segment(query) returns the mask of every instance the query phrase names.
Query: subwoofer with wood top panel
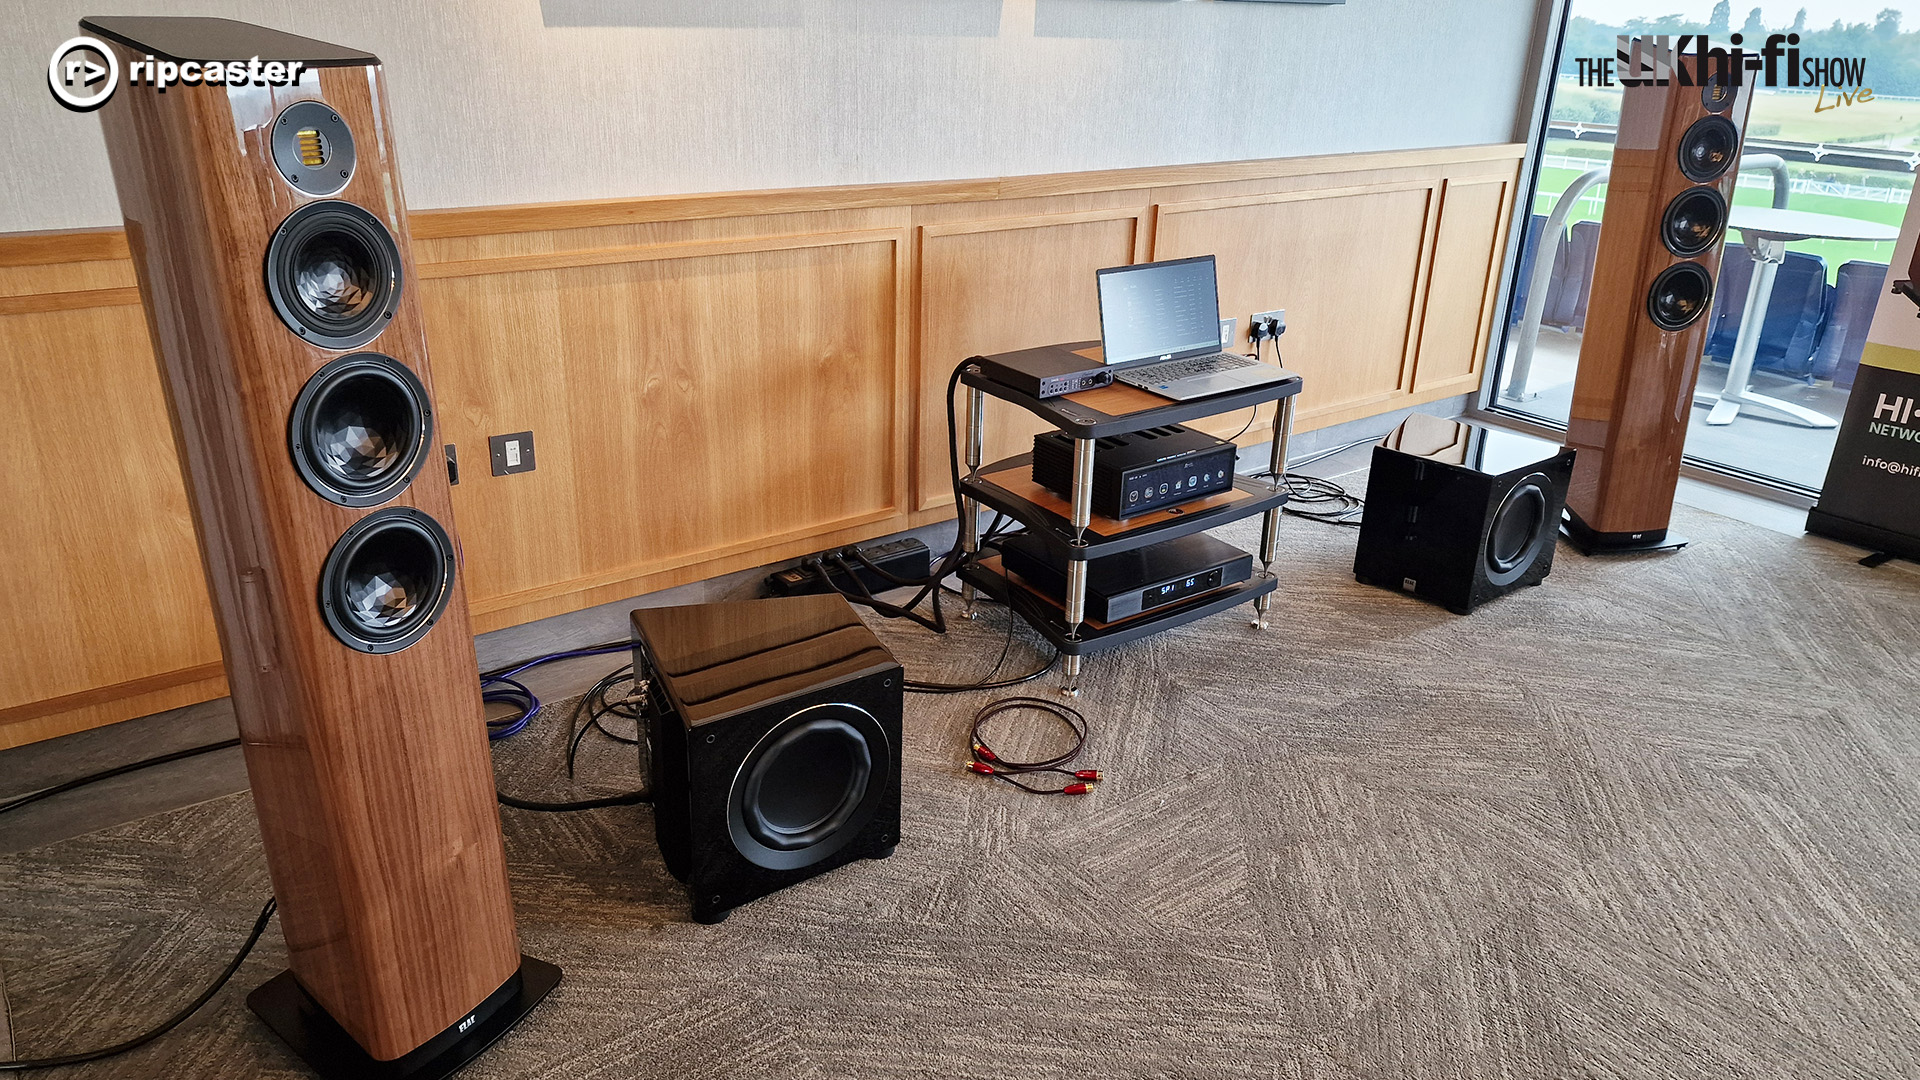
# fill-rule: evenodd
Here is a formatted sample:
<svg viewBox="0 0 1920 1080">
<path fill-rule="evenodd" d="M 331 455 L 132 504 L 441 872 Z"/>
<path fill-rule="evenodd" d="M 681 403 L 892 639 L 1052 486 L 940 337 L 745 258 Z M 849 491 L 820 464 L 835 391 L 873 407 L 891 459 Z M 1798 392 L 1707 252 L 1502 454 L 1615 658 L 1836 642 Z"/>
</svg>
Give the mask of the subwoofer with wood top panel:
<svg viewBox="0 0 1920 1080">
<path fill-rule="evenodd" d="M 194 515 L 291 969 L 252 993 L 248 1005 L 326 1077 L 440 1077 L 460 1067 L 529 1011 L 559 979 L 559 969 L 519 953 L 446 474 L 434 466 L 431 383 L 381 64 L 370 54 L 225 19 L 87 18 L 81 28 L 117 51 L 123 69 L 133 60 L 301 62 L 305 75 L 281 86 L 124 85 L 100 113 Z"/>
<path fill-rule="evenodd" d="M 1635 39 L 1622 71 L 1635 82 L 1624 87 L 1566 443 L 1578 451 L 1567 503 L 1566 534 L 1584 554 L 1665 550 L 1685 545 L 1669 526 L 1718 268 L 1752 89 L 1694 56 L 1659 56 L 1652 39 Z"/>
</svg>

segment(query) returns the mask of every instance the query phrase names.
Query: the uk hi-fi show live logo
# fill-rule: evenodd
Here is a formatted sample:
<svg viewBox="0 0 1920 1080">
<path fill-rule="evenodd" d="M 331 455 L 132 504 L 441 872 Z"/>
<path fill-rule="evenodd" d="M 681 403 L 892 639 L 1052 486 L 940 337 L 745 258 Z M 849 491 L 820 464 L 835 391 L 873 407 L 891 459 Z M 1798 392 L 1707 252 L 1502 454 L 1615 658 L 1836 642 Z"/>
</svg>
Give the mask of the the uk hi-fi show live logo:
<svg viewBox="0 0 1920 1080">
<path fill-rule="evenodd" d="M 125 82 L 134 86 L 151 86 L 163 93 L 172 86 L 224 85 L 229 86 L 283 86 L 298 82 L 307 65 L 299 61 L 263 61 L 257 56 L 242 60 L 216 61 L 178 61 L 149 55 L 126 64 Z M 90 112 L 106 104 L 123 81 L 121 63 L 115 52 L 97 39 L 80 35 L 57 45 L 48 64 L 48 85 L 53 96 L 63 107 L 76 112 Z"/>
<path fill-rule="evenodd" d="M 1713 47 L 1708 35 L 1657 35 L 1649 37 L 1618 36 L 1615 57 L 1582 57 L 1575 60 L 1579 85 L 1604 87 L 1651 85 L 1743 85 L 1753 73 L 1755 83 L 1769 87 L 1839 88 L 1863 86 L 1865 57 L 1803 57 L 1798 33 L 1770 34 L 1758 51 L 1747 50 L 1743 35 L 1735 33 L 1728 38 L 1730 48 Z"/>
</svg>

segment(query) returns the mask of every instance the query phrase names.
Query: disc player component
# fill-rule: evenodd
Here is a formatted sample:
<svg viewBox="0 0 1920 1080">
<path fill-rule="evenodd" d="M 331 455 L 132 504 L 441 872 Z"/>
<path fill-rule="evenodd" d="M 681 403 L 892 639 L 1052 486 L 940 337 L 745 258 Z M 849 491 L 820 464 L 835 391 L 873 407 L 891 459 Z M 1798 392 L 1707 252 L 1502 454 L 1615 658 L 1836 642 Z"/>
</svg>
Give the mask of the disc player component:
<svg viewBox="0 0 1920 1080">
<path fill-rule="evenodd" d="M 1230 489 L 1233 485 L 1237 448 L 1231 443 L 1180 425 L 1170 425 L 1096 439 L 1092 509 L 1098 515 L 1121 520 Z M 1062 432 L 1050 432 L 1034 436 L 1032 481 L 1066 498 L 1071 496 L 1075 442 Z"/>
<path fill-rule="evenodd" d="M 993 355 L 973 357 L 974 361 L 989 378 L 1036 398 L 1045 399 L 1112 385 L 1115 371 L 1106 366 L 1101 358 L 1101 342 L 1089 341 L 1069 344 L 1052 345 Z"/>
<path fill-rule="evenodd" d="M 1357 581 L 1414 594 L 1464 615 L 1485 602 L 1544 580 L 1551 568 L 1575 452 L 1540 439 L 1471 422 L 1415 414 L 1375 446 L 1354 570 Z"/>
<path fill-rule="evenodd" d="M 1253 555 L 1201 533 L 1087 561 L 1086 615 L 1100 623 L 1113 623 L 1250 579 L 1253 571 Z M 1067 577 L 1065 560 L 1038 538 L 1020 533 L 996 542 L 1005 568 L 1048 597 L 1058 601 L 1065 596 Z"/>
<path fill-rule="evenodd" d="M 192 509 L 290 969 L 251 992 L 247 1005 L 322 1076 L 435 1078 L 461 1067 L 530 1011 L 559 979 L 559 970 L 519 951 L 447 473 L 439 468 L 425 321 L 407 266 L 410 240 L 381 62 L 361 51 L 222 18 L 104 17 L 81 22 L 125 64 L 158 56 L 184 63 L 252 57 L 276 67 L 295 60 L 308 68 L 296 86 L 243 92 L 219 85 L 124 85 L 99 112 Z"/>
<path fill-rule="evenodd" d="M 721 922 L 733 908 L 855 860 L 888 857 L 899 842 L 903 676 L 900 665 L 839 595 L 818 595 L 636 610 L 631 614 L 637 671 L 648 673 L 653 704 L 648 738 L 656 836 L 668 871 L 688 886 L 695 922 Z"/>
</svg>

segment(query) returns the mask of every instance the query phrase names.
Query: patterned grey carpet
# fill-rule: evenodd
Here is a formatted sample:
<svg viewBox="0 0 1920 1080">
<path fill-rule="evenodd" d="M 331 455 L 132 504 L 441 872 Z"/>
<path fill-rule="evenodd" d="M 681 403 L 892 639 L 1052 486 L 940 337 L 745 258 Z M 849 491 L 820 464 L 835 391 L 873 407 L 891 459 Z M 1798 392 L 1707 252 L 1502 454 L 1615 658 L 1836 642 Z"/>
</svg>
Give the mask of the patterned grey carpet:
<svg viewBox="0 0 1920 1080">
<path fill-rule="evenodd" d="M 909 700 L 905 840 L 893 860 L 854 865 L 699 927 L 653 849 L 648 812 L 630 807 L 562 817 L 503 812 L 525 949 L 565 967 L 566 979 L 539 1012 L 463 1076 L 510 1077 L 1314 1077 L 1889 1077 L 1920 1076 L 1920 724 L 1920 577 L 1909 568 L 1860 569 L 1853 551 L 1681 509 L 1678 524 L 1697 544 L 1678 556 L 1594 562 L 1563 551 L 1547 585 L 1465 617 L 1351 582 L 1351 531 L 1290 520 L 1283 545 L 1290 578 L 1277 628 L 1258 634 L 1237 611 L 1091 661 L 1083 707 L 1095 725 L 1088 759 L 1111 777 L 1094 797 L 1039 799 L 960 770 L 966 722 L 984 695 Z M 250 806 L 243 794 L 0 859 L 0 955 L 22 1055 L 106 1042 L 172 1010 L 225 961 L 267 893 Z M 72 1075 L 181 1078 L 307 1075 L 241 1005 L 283 962 L 277 929 L 208 1010 L 156 1045 Z M 945 642 L 904 624 L 875 623 L 918 678 L 976 677 L 1000 650 L 1005 614 L 995 609 Z M 552 716 L 498 752 L 502 780 L 523 793 L 555 794 L 561 723 Z M 592 743 L 582 791 L 616 791 L 634 779 L 630 749 Z M 1023 634 L 1008 664 L 1033 658 Z M 1227 537 L 1251 548 L 1251 524 Z"/>
</svg>

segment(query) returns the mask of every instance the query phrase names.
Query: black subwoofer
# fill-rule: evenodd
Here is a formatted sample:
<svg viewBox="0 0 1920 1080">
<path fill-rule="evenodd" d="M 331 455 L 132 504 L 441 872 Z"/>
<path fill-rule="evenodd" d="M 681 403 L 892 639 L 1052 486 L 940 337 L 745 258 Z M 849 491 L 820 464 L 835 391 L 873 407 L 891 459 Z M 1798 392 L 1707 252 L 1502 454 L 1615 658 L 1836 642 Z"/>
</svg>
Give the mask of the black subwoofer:
<svg viewBox="0 0 1920 1080">
<path fill-rule="evenodd" d="M 1355 565 L 1356 580 L 1421 596 L 1460 614 L 1516 589 L 1540 583 L 1550 571 L 1575 452 L 1535 438 L 1471 422 L 1414 415 L 1375 447 Z"/>
<path fill-rule="evenodd" d="M 1707 312 L 1712 298 L 1714 285 L 1710 273 L 1698 262 L 1680 262 L 1667 267 L 1657 276 L 1648 293 L 1647 308 L 1649 316 L 1660 329 L 1671 332 L 1681 330 L 1691 325 Z"/>
<path fill-rule="evenodd" d="M 431 409 L 426 388 L 411 370 L 393 358 L 375 353 L 360 353 L 330 361 L 310 378 L 297 398 L 289 419 L 289 446 L 296 467 L 306 484 L 321 496 L 344 506 L 363 507 L 385 502 L 407 486 L 426 459 L 432 431 Z"/>
<path fill-rule="evenodd" d="M 899 840 L 902 669 L 842 597 L 826 595 L 636 610 L 632 615 L 638 672 L 649 681 L 648 744 L 657 837 L 667 869 L 689 887 L 695 921 L 718 922 L 734 907 L 857 859 L 887 857 Z"/>
<path fill-rule="evenodd" d="M 322 567 L 319 598 L 328 627 L 346 645 L 369 654 L 395 653 L 419 640 L 440 616 L 449 601 L 455 574 L 455 552 L 447 532 L 429 516 L 406 506 L 377 511 L 355 523 L 338 539 Z"/>
<path fill-rule="evenodd" d="M 402 285 L 402 260 L 391 233 L 379 219 L 361 207 L 341 200 L 306 204 L 288 216 L 272 236 L 266 257 L 265 274 L 269 295 L 279 317 L 297 334 L 319 347 L 340 350 L 358 348 L 375 338 L 394 316 Z"/>
</svg>

